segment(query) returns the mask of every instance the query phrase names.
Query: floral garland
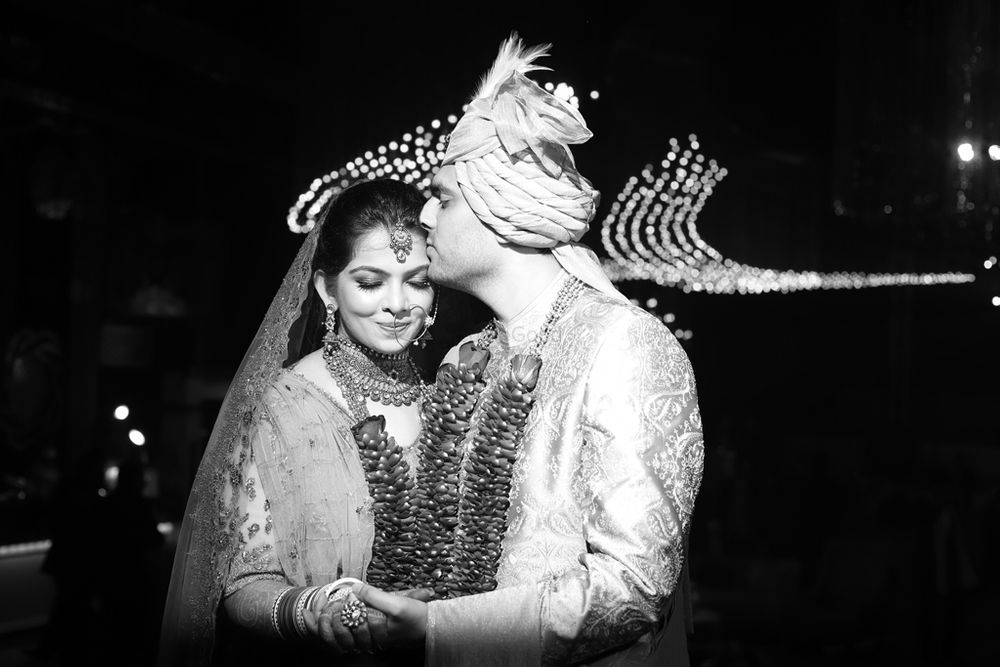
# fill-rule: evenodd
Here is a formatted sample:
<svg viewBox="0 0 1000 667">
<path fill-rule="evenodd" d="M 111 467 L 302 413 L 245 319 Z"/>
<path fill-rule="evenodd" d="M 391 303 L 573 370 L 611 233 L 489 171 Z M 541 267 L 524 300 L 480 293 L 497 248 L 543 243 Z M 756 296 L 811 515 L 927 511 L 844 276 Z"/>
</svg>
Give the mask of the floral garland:
<svg viewBox="0 0 1000 667">
<path fill-rule="evenodd" d="M 542 359 L 536 355 L 517 355 L 512 359 L 510 374 L 496 383 L 485 398 L 479 428 L 463 464 L 461 443 L 469 432 L 471 415 L 485 387 L 483 375 L 491 353 L 485 348 L 469 341 L 460 348 L 458 365 L 447 364 L 439 371 L 436 390 L 424 407 L 425 430 L 420 442 L 419 474 L 416 489 L 418 512 L 418 548 L 415 555 L 422 571 L 416 585 L 432 587 L 440 598 L 448 598 L 492 590 L 496 587 L 496 573 L 500 555 L 500 542 L 506 531 L 512 473 L 532 402 L 531 393 L 537 382 Z"/>
<path fill-rule="evenodd" d="M 585 288 L 584 282 L 572 277 L 563 284 L 528 353 L 512 356 L 509 372 L 493 385 L 481 408 L 478 428 L 463 464 L 464 441 L 471 426 L 471 417 L 485 387 L 483 376 L 490 357 L 489 346 L 496 334 L 495 322 L 475 341 L 460 346 L 458 365 L 446 364 L 439 370 L 434 393 L 425 401 L 422 413 L 423 426 L 414 503 L 417 519 L 417 548 L 413 554 L 418 568 L 415 585 L 432 587 L 442 599 L 494 590 L 503 537 L 507 532 L 513 469 L 516 462 L 542 364 L 541 352 L 553 326 Z"/>
<path fill-rule="evenodd" d="M 536 385 L 542 359 L 535 355 L 515 355 L 511 361 L 511 373 L 492 388 L 483 407 L 484 417 L 476 434 L 464 467 L 465 479 L 458 520 L 462 530 L 457 537 L 452 562 L 471 564 L 467 574 L 452 573 L 453 591 L 459 594 L 471 594 L 496 589 L 496 573 L 500 556 L 500 542 L 506 532 L 512 475 L 528 415 L 533 405 L 532 392 Z"/>
<path fill-rule="evenodd" d="M 454 533 L 459 521 L 459 469 L 463 456 L 461 444 L 470 428 L 472 413 L 485 386 L 483 377 L 490 354 L 470 341 L 460 348 L 458 364 L 446 364 L 439 368 L 433 393 L 425 402 L 422 415 L 423 430 L 419 443 L 418 475 L 414 498 L 417 516 L 417 544 L 415 563 L 418 569 L 414 574 L 414 585 L 432 587 L 439 597 L 448 597 L 454 593 L 455 576 L 462 576 L 453 572 L 453 559 L 449 557 L 454 545 Z"/>
<path fill-rule="evenodd" d="M 385 417 L 381 415 L 367 417 L 351 429 L 357 443 L 371 496 L 374 501 L 374 538 L 371 561 L 367 571 L 367 582 L 384 590 L 402 590 L 409 587 L 408 574 L 412 568 L 416 539 L 415 520 L 411 503 L 414 484 L 410 477 L 410 466 L 403 456 L 402 447 L 385 431 Z"/>
<path fill-rule="evenodd" d="M 487 328 L 477 341 L 460 346 L 458 364 L 444 364 L 438 371 L 433 392 L 424 401 L 421 412 L 422 428 L 418 446 L 417 483 L 412 483 L 402 449 L 385 432 L 384 416 L 369 417 L 353 428 L 374 503 L 375 533 L 372 561 L 367 572 L 369 583 L 393 591 L 416 586 L 432 588 L 441 599 L 495 590 L 502 538 L 506 534 L 512 477 L 542 364 L 541 350 L 552 326 L 585 286 L 579 280 L 570 280 L 563 286 L 529 354 L 513 355 L 508 373 L 493 385 L 482 405 L 478 429 L 466 454 L 465 441 L 472 424 L 472 417 L 486 387 L 484 376 L 490 357 L 489 346 L 496 334 L 495 325 Z"/>
</svg>

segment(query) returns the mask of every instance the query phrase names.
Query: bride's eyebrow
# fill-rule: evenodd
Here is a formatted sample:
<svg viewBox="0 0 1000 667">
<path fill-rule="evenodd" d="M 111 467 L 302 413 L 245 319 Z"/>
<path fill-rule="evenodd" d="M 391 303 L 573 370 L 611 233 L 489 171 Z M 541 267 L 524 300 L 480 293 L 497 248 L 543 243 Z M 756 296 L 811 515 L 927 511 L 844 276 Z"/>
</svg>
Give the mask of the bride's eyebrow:
<svg viewBox="0 0 1000 667">
<path fill-rule="evenodd" d="M 364 265 L 351 269 L 348 273 L 352 275 L 361 272 L 369 272 L 381 276 L 389 276 L 388 272 L 380 268 Z M 407 271 L 404 275 L 408 278 L 426 271 L 429 265 L 425 264 Z"/>
<path fill-rule="evenodd" d="M 353 275 L 353 274 L 358 273 L 364 271 L 370 272 L 382 276 L 386 276 L 389 274 L 387 272 L 379 268 L 370 266 L 359 266 L 350 270 L 349 273 Z"/>
</svg>

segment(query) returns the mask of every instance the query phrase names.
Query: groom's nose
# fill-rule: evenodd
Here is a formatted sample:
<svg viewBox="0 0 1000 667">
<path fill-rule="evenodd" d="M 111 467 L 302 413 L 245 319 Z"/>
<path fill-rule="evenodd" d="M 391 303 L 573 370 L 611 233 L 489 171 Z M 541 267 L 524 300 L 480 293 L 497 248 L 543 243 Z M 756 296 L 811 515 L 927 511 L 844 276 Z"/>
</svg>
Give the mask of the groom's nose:
<svg viewBox="0 0 1000 667">
<path fill-rule="evenodd" d="M 437 198 L 432 196 L 427 201 L 423 207 L 420 214 L 419 219 L 420 226 L 428 232 L 432 230 L 436 225 L 436 220 L 438 212 L 440 206 L 440 202 Z"/>
</svg>

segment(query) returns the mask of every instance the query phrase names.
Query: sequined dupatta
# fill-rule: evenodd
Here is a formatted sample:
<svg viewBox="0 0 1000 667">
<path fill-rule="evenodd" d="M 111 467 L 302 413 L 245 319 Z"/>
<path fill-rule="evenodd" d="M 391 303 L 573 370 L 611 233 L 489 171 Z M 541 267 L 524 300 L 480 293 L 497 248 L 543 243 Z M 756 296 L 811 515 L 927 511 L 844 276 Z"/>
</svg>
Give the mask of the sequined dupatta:
<svg viewBox="0 0 1000 667">
<path fill-rule="evenodd" d="M 237 519 L 234 515 L 236 490 L 249 457 L 234 456 L 248 441 L 257 406 L 264 391 L 282 369 L 309 351 L 306 339 L 310 332 L 304 321 L 314 299 L 311 279 L 313 258 L 322 224 L 321 220 L 305 239 L 285 277 L 236 373 L 223 402 L 194 480 L 179 533 L 161 629 L 158 664 L 164 667 L 179 665 L 207 665 L 211 663 L 215 631 L 216 614 L 231 557 L 238 545 Z"/>
</svg>

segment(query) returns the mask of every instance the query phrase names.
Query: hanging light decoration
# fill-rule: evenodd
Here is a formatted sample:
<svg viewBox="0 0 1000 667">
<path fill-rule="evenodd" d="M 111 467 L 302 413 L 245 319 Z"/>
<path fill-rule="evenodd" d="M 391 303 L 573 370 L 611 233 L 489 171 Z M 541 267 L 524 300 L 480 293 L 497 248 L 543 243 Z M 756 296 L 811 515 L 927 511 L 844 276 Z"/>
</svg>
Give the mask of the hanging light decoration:
<svg viewBox="0 0 1000 667">
<path fill-rule="evenodd" d="M 420 125 L 400 138 L 364 152 L 342 166 L 314 179 L 307 190 L 300 194 L 288 211 L 287 224 L 293 233 L 308 233 L 315 225 L 317 218 L 330 200 L 346 188 L 359 181 L 385 177 L 412 183 L 423 192 L 427 189 L 442 160 L 450 132 L 460 118 L 450 113 L 444 120 L 434 119 L 428 126 Z M 573 87 L 566 82 L 550 83 L 543 86 L 555 95 L 575 108 L 579 108 L 579 99 Z"/>
<path fill-rule="evenodd" d="M 313 180 L 308 189 L 300 195 L 288 211 L 287 222 L 290 231 L 297 233 L 307 233 L 314 227 L 317 219 L 328 202 L 343 190 L 356 182 L 378 178 L 389 178 L 415 184 L 422 192 L 427 189 L 444 153 L 448 135 L 459 119 L 454 115 L 449 115 L 444 122 L 436 118 L 427 126 L 419 125 L 411 132 L 404 133 L 401 138 L 362 153 L 342 166 Z"/>
<path fill-rule="evenodd" d="M 659 285 L 679 287 L 686 292 L 754 294 L 822 289 L 854 289 L 883 286 L 970 283 L 976 278 L 970 273 L 875 273 L 775 270 L 743 264 L 726 257 L 702 239 L 697 228 L 697 218 L 716 187 L 727 175 L 727 169 L 698 152 L 700 146 L 696 135 L 691 134 L 685 147 L 675 138 L 669 139 L 669 150 L 657 168 L 648 164 L 638 176 L 631 176 L 613 202 L 601 228 L 601 242 L 609 257 L 604 263 L 605 270 L 612 282 L 651 281 Z"/>
<path fill-rule="evenodd" d="M 953 284 L 974 282 L 973 273 L 874 273 L 777 270 L 743 264 L 726 257 L 702 239 L 697 228 L 697 219 L 715 188 L 728 174 L 727 169 L 700 153 L 697 135 L 691 134 L 686 147 L 671 137 L 668 151 L 658 168 L 648 164 L 638 176 L 630 176 L 602 223 L 601 242 L 609 257 L 602 264 L 612 282 L 647 281 L 692 292 L 749 294 L 822 289 L 854 289 L 883 286 Z M 341 191 L 358 181 L 387 177 L 413 184 L 425 192 L 439 167 L 446 147 L 448 135 L 459 118 L 450 113 L 444 121 L 437 119 L 372 150 L 365 151 L 342 166 L 315 179 L 289 210 L 287 219 L 289 230 L 300 234 L 310 231 L 327 203 Z M 543 87 L 577 109 L 580 101 L 571 84 L 547 82 Z"/>
</svg>

